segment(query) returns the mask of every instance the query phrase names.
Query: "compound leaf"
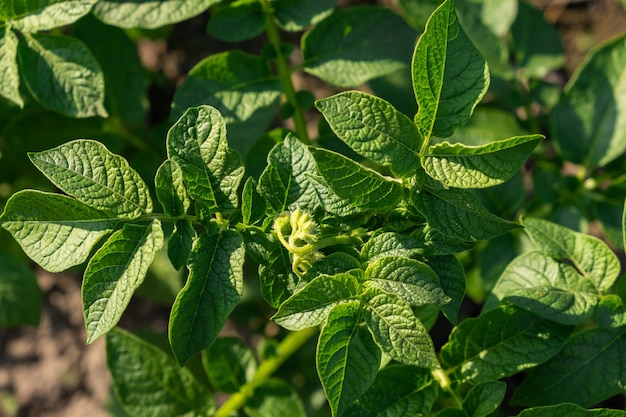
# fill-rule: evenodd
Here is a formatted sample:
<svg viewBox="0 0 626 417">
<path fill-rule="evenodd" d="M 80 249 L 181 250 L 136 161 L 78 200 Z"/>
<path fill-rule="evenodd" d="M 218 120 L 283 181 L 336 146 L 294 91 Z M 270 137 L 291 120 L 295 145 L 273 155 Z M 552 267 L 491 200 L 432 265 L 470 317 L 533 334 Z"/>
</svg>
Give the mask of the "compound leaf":
<svg viewBox="0 0 626 417">
<path fill-rule="evenodd" d="M 92 140 L 75 140 L 46 151 L 29 153 L 29 157 L 33 164 L 55 185 L 60 189 L 85 204 L 115 217 L 131 219 L 152 211 L 152 202 L 148 188 L 137 172 L 132 169 L 124 158 L 111 152 L 99 142 Z"/>
<path fill-rule="evenodd" d="M 11 26 L 21 31 L 31 33 L 41 31 L 46 31 L 73 23 L 89 12 L 98 0 L 27 0 L 25 1 L 17 1 L 3 2 L 3 11 L 10 22 Z"/>
<path fill-rule="evenodd" d="M 115 232 L 92 257 L 85 271 L 82 288 L 83 311 L 87 333 L 87 344 L 91 343 L 100 336 L 111 330 L 117 323 L 129 303 L 134 292 L 141 284 L 156 254 L 162 247 L 164 238 L 160 222 L 155 219 L 148 225 L 125 224 L 123 228 Z"/>
<path fill-rule="evenodd" d="M 92 248 L 101 237 L 111 232 L 118 220 L 100 211 L 87 206 L 74 199 L 58 194 L 53 194 L 30 190 L 23 190 L 13 195 L 6 204 L 4 213 L 0 217 L 0 223 L 4 229 L 10 232 L 28 256 L 43 268 L 51 272 L 59 272 L 84 262 L 88 257 Z"/>
<path fill-rule="evenodd" d="M 19 73 L 17 61 L 18 42 L 18 38 L 7 25 L 0 29 L 2 33 L 0 37 L 0 96 L 5 98 L 22 107 L 24 103 L 19 91 Z"/>
<path fill-rule="evenodd" d="M 243 264 L 245 251 L 242 236 L 234 230 L 225 230 L 214 235 L 202 234 L 196 239 L 188 262 L 189 274 L 186 285 L 179 293 L 172 308 L 169 324 L 169 335 L 171 347 L 178 362 L 182 365 L 193 355 L 211 345 L 232 311 L 240 300 L 243 289 Z"/>
</svg>

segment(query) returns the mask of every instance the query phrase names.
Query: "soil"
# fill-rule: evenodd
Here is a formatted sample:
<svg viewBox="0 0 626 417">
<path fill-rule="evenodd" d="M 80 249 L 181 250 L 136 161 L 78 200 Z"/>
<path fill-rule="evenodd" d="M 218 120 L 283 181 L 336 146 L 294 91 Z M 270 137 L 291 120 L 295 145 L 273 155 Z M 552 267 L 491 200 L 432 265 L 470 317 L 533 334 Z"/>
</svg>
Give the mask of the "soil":
<svg viewBox="0 0 626 417">
<path fill-rule="evenodd" d="M 51 274 L 37 270 L 38 282 L 44 292 L 44 306 L 40 325 L 36 328 L 27 327 L 0 331 L 0 417 L 81 417 L 87 415 L 94 417 L 112 416 L 107 410 L 110 393 L 110 377 L 106 368 L 104 342 L 102 337 L 87 347 L 83 322 L 80 289 L 80 277 L 66 274 Z M 626 30 L 626 15 L 618 0 L 534 0 L 535 4 L 545 10 L 546 18 L 556 24 L 561 31 L 567 54 L 566 73 L 571 74 L 589 49 L 600 42 Z M 138 45 L 145 66 L 162 74 L 171 84 L 151 90 L 154 118 L 162 118 L 159 109 L 167 114 L 175 86 L 196 61 L 217 50 L 208 51 L 198 39 L 207 39 L 204 31 L 205 17 L 196 18 L 181 31 L 175 28 L 170 45 L 162 41 L 146 41 Z M 154 322 L 160 328 L 167 322 L 167 310 L 153 307 L 141 301 L 133 301 L 125 316 Z M 297 80 L 301 87 L 314 90 L 317 96 L 328 95 L 328 91 L 318 89 L 327 88 L 310 77 Z M 245 45 L 253 50 L 256 45 Z"/>
</svg>

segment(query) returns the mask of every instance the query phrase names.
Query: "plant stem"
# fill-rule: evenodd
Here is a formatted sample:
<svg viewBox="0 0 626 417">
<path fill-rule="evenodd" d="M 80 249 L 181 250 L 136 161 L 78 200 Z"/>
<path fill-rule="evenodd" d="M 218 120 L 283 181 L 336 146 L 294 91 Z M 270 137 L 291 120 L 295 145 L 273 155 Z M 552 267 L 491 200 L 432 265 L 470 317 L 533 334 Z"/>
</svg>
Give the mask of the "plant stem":
<svg viewBox="0 0 626 417">
<path fill-rule="evenodd" d="M 280 34 L 273 20 L 273 9 L 267 0 L 263 0 L 262 3 L 265 14 L 265 27 L 267 36 L 270 42 L 273 46 L 276 53 L 276 64 L 279 78 L 283 86 L 286 99 L 290 103 L 294 110 L 293 117 L 296 132 L 300 140 L 307 145 L 311 145 L 311 141 L 308 135 L 306 120 L 303 112 L 297 101 L 296 94 L 291 78 L 291 72 L 287 64 L 287 58 L 282 54 Z"/>
<path fill-rule="evenodd" d="M 264 382 L 292 355 L 306 342 L 317 333 L 317 327 L 312 327 L 288 334 L 285 338 L 279 345 L 277 349 L 277 355 L 262 362 L 257 371 L 252 379 L 241 387 L 239 391 L 230 396 L 226 402 L 215 413 L 214 417 L 228 417 L 234 412 L 242 407 L 245 403 L 253 394 L 255 389 Z"/>
<path fill-rule="evenodd" d="M 440 368 L 435 368 L 430 371 L 434 378 L 439 384 L 444 391 L 450 394 L 455 403 L 457 407 L 462 409 L 463 401 L 455 390 L 451 387 L 451 382 L 447 374 Z"/>
</svg>

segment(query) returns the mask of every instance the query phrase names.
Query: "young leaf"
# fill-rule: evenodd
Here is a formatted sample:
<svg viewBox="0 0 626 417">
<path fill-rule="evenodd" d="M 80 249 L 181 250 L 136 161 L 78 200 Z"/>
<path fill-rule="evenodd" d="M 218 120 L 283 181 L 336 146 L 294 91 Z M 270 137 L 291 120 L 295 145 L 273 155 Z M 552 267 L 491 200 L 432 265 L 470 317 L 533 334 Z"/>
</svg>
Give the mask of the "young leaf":
<svg viewBox="0 0 626 417">
<path fill-rule="evenodd" d="M 282 303 L 277 312 L 272 318 L 279 325 L 289 330 L 299 330 L 318 325 L 325 321 L 331 309 L 340 303 L 345 302 L 353 298 L 360 292 L 361 286 L 357 279 L 349 273 L 341 273 L 333 276 L 325 275 L 319 275 L 297 292 Z"/>
<path fill-rule="evenodd" d="M 626 146 L 626 105 L 623 92 L 626 87 L 624 83 L 624 73 L 626 69 L 626 34 L 609 41 L 592 51 L 570 79 L 558 103 L 550 113 L 552 131 L 562 158 L 577 164 L 581 164 L 590 169 L 605 165 L 624 153 Z M 574 136 L 578 140 L 570 140 Z"/>
<path fill-rule="evenodd" d="M 430 266 L 439 278 L 440 285 L 446 296 L 451 300 L 440 308 L 446 316 L 453 324 L 457 324 L 458 320 L 458 313 L 465 295 L 466 285 L 466 280 L 465 271 L 461 263 L 452 254 L 444 255 L 430 256 L 425 259 L 425 263 Z"/>
<path fill-rule="evenodd" d="M 348 201 L 353 206 L 364 209 L 377 209 L 382 210 L 396 206 L 402 198 L 403 194 L 401 185 L 394 181 L 390 181 L 378 173 L 359 164 L 337 153 L 317 148 L 310 148 L 317 164 L 318 169 L 325 181 L 336 195 Z"/>
<path fill-rule="evenodd" d="M 255 356 L 251 349 L 242 340 L 232 337 L 220 337 L 207 349 L 202 352 L 202 364 L 212 386 L 217 390 L 228 393 L 233 393 L 238 391 L 240 387 L 253 378 L 257 368 L 257 361 Z"/>
<path fill-rule="evenodd" d="M 282 380 L 274 378 L 270 378 L 255 388 L 253 395 L 247 400 L 244 409 L 247 415 L 251 417 L 306 417 L 305 408 L 296 390 L 287 383 Z"/>
<path fill-rule="evenodd" d="M 161 0 L 157 2 L 153 2 L 140 0 L 99 0 L 93 10 L 93 14 L 99 19 L 107 24 L 124 28 L 140 28 L 153 29 L 185 20 L 200 14 L 206 10 L 211 6 L 220 2 L 220 0 L 198 0 L 194 1 L 176 0 Z"/>
<path fill-rule="evenodd" d="M 202 106 L 188 109 L 172 127 L 167 134 L 167 145 L 168 157 L 179 165 L 190 197 L 203 205 L 212 212 L 216 211 L 225 214 L 234 212 L 238 204 L 237 189 L 242 178 L 244 169 L 241 157 L 237 152 L 228 148 L 225 123 L 219 112 L 210 106 Z"/>
<path fill-rule="evenodd" d="M 244 224 L 249 225 L 253 224 L 263 219 L 266 214 L 267 208 L 267 203 L 264 197 L 257 192 L 257 183 L 252 176 L 247 178 L 242 193 L 242 200 L 241 204 L 242 218 Z"/>
<path fill-rule="evenodd" d="M 524 310 L 507 305 L 503 305 L 494 310 L 482 314 L 478 317 L 465 319 L 452 331 L 448 343 L 442 347 L 441 358 L 460 381 L 469 381 L 475 384 L 496 380 L 516 373 L 524 369 L 530 368 L 546 361 L 556 354 L 562 348 L 573 328 L 556 324 Z"/>
<path fill-rule="evenodd" d="M 486 188 L 501 184 L 510 179 L 521 167 L 537 144 L 543 139 L 543 135 L 531 135 L 510 138 L 480 146 L 468 146 L 460 143 L 452 144 L 447 142 L 439 143 L 428 148 L 427 152 L 422 158 L 422 164 L 426 172 L 432 177 L 449 187 L 462 188 Z"/>
<path fill-rule="evenodd" d="M 157 198 L 163 207 L 165 213 L 173 217 L 177 217 L 182 216 L 186 213 L 190 206 L 191 202 L 187 194 L 183 178 L 183 173 L 181 167 L 174 161 L 168 158 L 158 169 L 155 178 L 155 189 Z"/>
<path fill-rule="evenodd" d="M 506 391 L 506 383 L 499 381 L 493 381 L 476 385 L 468 392 L 463 401 L 463 408 L 470 417 L 484 417 L 494 412 L 498 407 L 504 398 Z"/>
<path fill-rule="evenodd" d="M 556 416 L 579 417 L 626 417 L 626 411 L 610 409 L 594 409 L 588 410 L 574 404 L 567 404 L 537 407 L 527 409 L 521 412 L 517 417 L 551 417 Z"/>
<path fill-rule="evenodd" d="M 330 15 L 337 4 L 337 0 L 276 0 L 273 5 L 274 9 L 274 16 L 281 28 L 287 31 L 298 31 L 303 30 L 308 26 L 315 25 Z"/>
<path fill-rule="evenodd" d="M 385 354 L 402 363 L 406 364 L 432 368 L 439 367 L 439 362 L 436 356 L 432 342 L 424 326 L 414 315 L 410 307 L 398 296 L 370 286 L 362 295 L 363 309 L 363 314 L 365 322 L 372 333 L 376 342 Z"/>
<path fill-rule="evenodd" d="M 101 237 L 111 232 L 118 220 L 100 211 L 87 206 L 71 198 L 58 194 L 52 194 L 29 190 L 23 190 L 13 195 L 7 203 L 4 212 L 0 218 L 0 223 L 4 229 L 10 232 L 28 256 L 43 268 L 51 272 L 61 272 L 73 266 L 83 263 L 88 257 L 92 248 Z"/>
<path fill-rule="evenodd" d="M 96 116 L 107 117 L 108 114 L 104 106 L 105 89 L 102 71 L 98 63 L 87 46 L 77 39 L 68 36 L 41 34 L 28 35 L 24 34 L 20 41 L 18 48 L 18 54 L 22 77 L 30 91 L 39 103 L 43 106 L 57 112 L 70 117 L 80 118 Z"/>
<path fill-rule="evenodd" d="M 374 417 L 379 416 L 398 417 L 412 415 L 428 415 L 437 397 L 438 388 L 433 379 L 429 370 L 407 365 L 396 365 L 386 367 L 379 372 L 370 388 L 354 403 L 344 412 L 343 417 Z"/>
<path fill-rule="evenodd" d="M 264 59 L 236 50 L 232 50 L 210 56 L 199 63 L 189 71 L 185 80 L 175 92 L 170 119 L 179 118 L 187 108 L 204 104 L 213 106 L 220 112 L 228 128 L 230 144 L 233 148 L 243 152 L 259 137 L 264 134 L 277 113 L 282 92 L 282 87 L 277 77 L 273 75 Z"/>
<path fill-rule="evenodd" d="M 421 145 L 421 139 L 417 128 L 411 119 L 398 111 L 388 102 L 375 96 L 355 91 L 349 91 L 316 101 L 315 105 L 328 122 L 335 134 L 356 152 L 365 157 L 383 166 L 389 166 L 394 174 L 401 176 L 410 176 L 420 164 L 418 153 Z"/>
<path fill-rule="evenodd" d="M 23 108 L 24 103 L 19 91 L 19 75 L 17 61 L 18 39 L 12 30 L 7 25 L 0 29 L 0 55 L 0 95 Z"/>
<path fill-rule="evenodd" d="M 340 416 L 349 405 L 360 397 L 368 388 L 372 384 L 380 366 L 381 354 L 380 350 L 374 342 L 370 333 L 367 329 L 360 325 L 360 304 L 357 300 L 335 306 L 330 312 L 327 321 L 323 327 L 319 337 L 316 358 L 318 373 L 330 405 L 333 416 Z"/>
<path fill-rule="evenodd" d="M 193 355 L 211 345 L 232 311 L 240 300 L 243 288 L 243 274 L 244 248 L 242 236 L 233 230 L 226 230 L 214 235 L 201 234 L 195 242 L 188 262 L 189 274 L 186 285 L 179 293 L 172 308 L 169 324 L 169 337 L 171 346 L 178 363 L 183 364 Z"/>
<path fill-rule="evenodd" d="M 115 328 L 106 336 L 107 365 L 113 381 L 113 386 L 117 399 L 127 412 L 134 416 L 143 417 L 163 417 L 197 415 L 210 415 L 215 409 L 213 397 L 209 395 L 200 382 L 196 380 L 188 369 L 179 367 L 169 355 L 152 345 L 123 330 Z"/>
<path fill-rule="evenodd" d="M 192 223 L 190 219 L 180 219 L 175 221 L 174 229 L 168 241 L 168 246 L 167 250 L 169 259 L 175 269 L 179 270 L 186 265 L 189 255 L 192 249 L 193 243 L 197 235 Z"/>
<path fill-rule="evenodd" d="M 428 265 L 416 260 L 400 256 L 386 256 L 381 257 L 370 263 L 365 271 L 365 277 L 368 285 L 380 288 L 388 292 L 396 294 L 411 306 L 418 306 L 426 304 L 432 304 L 443 305 L 450 301 L 441 287 L 438 276 Z"/>
<path fill-rule="evenodd" d="M 605 292 L 609 290 L 619 275 L 620 265 L 618 258 L 605 243 L 594 237 L 573 231 L 565 227 L 544 220 L 532 218 L 523 218 L 522 224 L 533 242 L 546 254 L 556 259 L 565 259 L 572 263 L 576 269 L 583 277 L 591 282 L 598 292 Z"/>
<path fill-rule="evenodd" d="M 207 32 L 211 35 L 221 40 L 229 42 L 237 42 L 253 38 L 264 32 L 265 26 L 265 16 L 260 2 L 256 0 L 238 0 L 218 9 L 212 14 L 207 26 Z"/>
<path fill-rule="evenodd" d="M 407 59 L 410 55 L 416 34 L 401 18 L 388 9 L 377 7 L 354 7 L 336 11 L 332 15 L 318 24 L 301 39 L 304 58 L 304 70 L 331 84 L 341 87 L 356 87 L 374 78 L 395 72 L 405 67 Z"/>
<path fill-rule="evenodd" d="M 155 219 L 148 225 L 125 224 L 122 230 L 116 231 L 92 257 L 85 271 L 82 288 L 83 311 L 87 333 L 87 344 L 91 343 L 100 336 L 111 330 L 118 322 L 129 303 L 134 292 L 142 283 L 155 255 L 161 248 L 163 244 L 163 233 L 160 222 Z"/>
<path fill-rule="evenodd" d="M 560 263 L 541 253 L 532 251 L 524 253 L 512 261 L 503 272 L 494 288 L 485 308 L 489 308 L 499 301 L 506 300 L 547 319 L 563 324 L 581 324 L 592 316 L 598 303 L 600 294 L 590 281 L 578 273 L 576 269 L 565 263 Z"/>
<path fill-rule="evenodd" d="M 24 263 L 17 260 L 9 254 L 4 252 L 0 252 L 0 329 L 22 326 L 26 325 L 37 326 L 40 321 L 43 299 L 43 295 L 38 283 L 35 275 Z"/>
<path fill-rule="evenodd" d="M 259 265 L 259 275 L 261 282 L 261 292 L 263 297 L 271 307 L 278 308 L 281 303 L 291 296 L 294 292 L 299 279 L 292 269 L 289 253 L 281 244 L 274 244 L 269 255 L 269 261 L 265 264 Z"/>
<path fill-rule="evenodd" d="M 29 157 L 33 164 L 55 185 L 61 190 L 87 205 L 119 218 L 131 219 L 152 211 L 152 202 L 148 188 L 137 172 L 132 169 L 123 157 L 113 154 L 101 143 L 93 140 L 75 140 L 46 151 L 28 153 Z"/>
<path fill-rule="evenodd" d="M 570 338 L 565 346 L 557 355 L 543 365 L 532 370 L 514 394 L 512 402 L 516 404 L 532 405 L 549 405 L 565 402 L 569 402 L 588 407 L 623 391 L 623 387 L 626 382 L 626 370 L 621 364 L 626 341 L 626 328 L 607 329 L 597 328 L 580 333 Z"/>
<path fill-rule="evenodd" d="M 22 32 L 32 33 L 42 31 L 46 31 L 73 23 L 89 12 L 98 0 L 36 0 L 38 1 L 3 2 L 4 11 L 11 22 L 11 26 Z"/>
<path fill-rule="evenodd" d="M 275 145 L 268 155 L 268 165 L 259 178 L 258 192 L 265 197 L 275 212 L 279 213 L 286 210 L 293 211 L 298 207 L 312 213 L 322 206 L 318 196 L 316 183 L 310 180 L 309 175 L 317 175 L 317 167 L 309 149 L 292 134 L 288 134 L 284 141 Z"/>
<path fill-rule="evenodd" d="M 422 35 L 417 43 L 413 57 L 412 70 L 414 91 L 419 108 L 415 121 L 424 139 L 432 136 L 445 137 L 451 136 L 455 129 L 464 125 L 469 119 L 473 110 L 487 90 L 489 83 L 489 74 L 487 65 L 484 59 L 469 39 L 458 21 L 452 0 L 446 0 L 431 16 Z"/>
<path fill-rule="evenodd" d="M 435 190 L 424 190 L 415 191 L 411 196 L 416 209 L 425 216 L 431 226 L 444 234 L 454 238 L 466 241 L 473 241 L 486 240 L 520 227 L 520 225 L 500 218 L 492 214 L 483 206 L 475 195 L 468 191 L 459 189 Z"/>
</svg>

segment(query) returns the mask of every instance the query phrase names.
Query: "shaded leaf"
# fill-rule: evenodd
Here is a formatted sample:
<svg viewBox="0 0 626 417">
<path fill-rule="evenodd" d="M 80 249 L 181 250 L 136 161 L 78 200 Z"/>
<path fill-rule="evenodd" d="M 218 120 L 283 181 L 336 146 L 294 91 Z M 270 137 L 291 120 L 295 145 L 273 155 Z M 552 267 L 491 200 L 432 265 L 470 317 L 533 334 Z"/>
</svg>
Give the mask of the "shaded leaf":
<svg viewBox="0 0 626 417">
<path fill-rule="evenodd" d="M 308 26 L 317 24 L 331 14 L 337 3 L 337 0 L 276 0 L 274 3 L 274 15 L 281 28 L 287 31 L 299 31 L 304 29 Z"/>
<path fill-rule="evenodd" d="M 236 42 L 253 38 L 264 32 L 265 28 L 265 16 L 263 12 L 261 3 L 255 0 L 238 0 L 216 10 L 211 16 L 207 26 L 207 32 L 218 39 L 230 42 Z"/>
<path fill-rule="evenodd" d="M 252 379 L 257 369 L 257 360 L 250 347 L 241 340 L 234 337 L 218 337 L 210 347 L 202 352 L 202 364 L 212 386 L 217 390 L 228 393 L 233 393 L 238 391 L 241 386 Z"/>
<path fill-rule="evenodd" d="M 463 408 L 470 417 L 484 417 L 496 411 L 504 398 L 507 386 L 504 382 L 498 381 L 492 381 L 476 385 L 468 392 L 463 401 Z"/>
<path fill-rule="evenodd" d="M 254 393 L 246 402 L 244 409 L 247 415 L 251 417 L 306 417 L 305 407 L 296 390 L 283 380 L 274 378 L 270 378 L 255 388 Z"/>
<path fill-rule="evenodd" d="M 25 264 L 15 259 L 9 254 L 4 252 L 0 252 L 0 329 L 29 325 L 35 326 L 39 325 L 43 301 L 43 296 L 42 291 L 39 286 L 35 275 Z"/>
<path fill-rule="evenodd" d="M 19 71 L 17 63 L 18 38 L 8 26 L 0 27 L 0 53 L 0 95 L 23 108 L 24 103 L 19 91 Z"/>
<path fill-rule="evenodd" d="M 566 417 L 626 417 L 626 411 L 615 410 L 611 409 L 594 409 L 588 410 L 574 404 L 559 404 L 557 405 L 536 407 L 524 410 L 516 417 L 552 417 L 556 415 Z"/>
</svg>

